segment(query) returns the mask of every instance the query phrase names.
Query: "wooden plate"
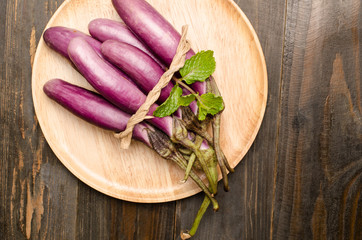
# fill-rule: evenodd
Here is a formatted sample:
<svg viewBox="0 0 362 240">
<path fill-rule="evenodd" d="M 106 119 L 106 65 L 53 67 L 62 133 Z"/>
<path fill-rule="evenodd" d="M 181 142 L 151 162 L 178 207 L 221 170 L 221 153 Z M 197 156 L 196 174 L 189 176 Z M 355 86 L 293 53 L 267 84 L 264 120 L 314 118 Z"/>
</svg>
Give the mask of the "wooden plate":
<svg viewBox="0 0 362 240">
<path fill-rule="evenodd" d="M 75 84 L 92 89 L 79 73 L 72 68 L 67 60 L 48 48 L 41 38 L 34 61 L 32 79 L 32 91 L 36 114 L 45 137 L 54 152 L 60 160 L 76 177 L 95 189 L 113 197 L 134 202 L 160 202 L 176 200 L 190 196 L 201 191 L 191 180 L 184 184 L 179 183 L 184 173 L 177 166 L 159 157 L 151 150 L 137 142 L 133 142 L 129 150 L 120 150 L 118 140 L 114 138 L 112 133 L 95 127 L 76 117 L 52 101 L 43 93 L 42 88 L 45 82 L 53 78 L 60 78 Z M 232 0 L 148 0 L 152 5 L 173 24 L 179 32 L 184 24 L 189 24 L 188 37 L 195 51 L 210 49 L 214 51 L 217 67 L 214 75 L 224 98 L 226 108 L 222 115 L 222 127 L 221 142 L 224 152 L 232 166 L 236 166 L 247 152 L 255 138 L 261 124 L 266 105 L 267 93 L 267 73 L 263 53 L 255 31 L 244 14 Z M 46 28 L 59 25 L 78 29 L 88 33 L 87 26 L 92 19 L 103 17 L 121 20 L 109 0 L 70 0 L 64 2 L 51 19 Z"/>
</svg>

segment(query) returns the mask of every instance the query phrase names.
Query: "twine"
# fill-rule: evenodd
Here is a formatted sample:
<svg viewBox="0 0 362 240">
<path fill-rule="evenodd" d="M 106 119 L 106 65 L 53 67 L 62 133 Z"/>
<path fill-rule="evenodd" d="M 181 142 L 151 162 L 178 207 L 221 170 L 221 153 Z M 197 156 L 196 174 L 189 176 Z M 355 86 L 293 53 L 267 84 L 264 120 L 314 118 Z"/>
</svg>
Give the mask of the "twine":
<svg viewBox="0 0 362 240">
<path fill-rule="evenodd" d="M 188 27 L 186 24 L 182 28 L 181 38 L 178 45 L 176 53 L 169 68 L 161 77 L 159 81 L 149 93 L 147 96 L 145 101 L 140 107 L 134 115 L 132 115 L 127 124 L 126 129 L 122 132 L 113 134 L 115 137 L 121 139 L 121 149 L 128 149 L 131 143 L 133 128 L 134 130 L 135 125 L 141 122 L 146 119 L 152 119 L 154 116 L 147 116 L 147 115 L 152 104 L 156 102 L 160 95 L 162 88 L 166 87 L 171 80 L 173 76 L 177 71 L 184 66 L 186 53 L 191 49 L 190 43 L 186 39 Z"/>
</svg>

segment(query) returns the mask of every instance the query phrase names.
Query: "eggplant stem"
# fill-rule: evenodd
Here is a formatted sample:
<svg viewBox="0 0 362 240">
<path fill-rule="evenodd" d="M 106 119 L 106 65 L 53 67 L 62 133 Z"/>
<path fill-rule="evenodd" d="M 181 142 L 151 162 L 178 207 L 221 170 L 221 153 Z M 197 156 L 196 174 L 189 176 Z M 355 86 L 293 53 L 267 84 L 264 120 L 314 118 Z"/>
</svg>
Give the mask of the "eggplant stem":
<svg viewBox="0 0 362 240">
<path fill-rule="evenodd" d="M 189 175 L 203 191 L 209 199 L 212 202 L 214 211 L 217 211 L 219 207 L 218 203 L 214 197 L 214 196 L 195 172 L 191 169 L 189 173 Z M 176 154 L 171 157 L 171 161 L 172 160 L 180 167 L 184 170 L 186 170 L 187 166 L 186 160 L 184 159 L 183 159 L 182 155 Z"/>
<path fill-rule="evenodd" d="M 197 119 L 197 117 L 192 110 L 188 107 L 183 106 L 181 107 L 182 115 L 182 121 L 187 129 L 202 137 L 206 140 L 207 140 L 210 145 L 213 145 L 213 138 L 209 135 L 207 131 L 209 120 L 210 118 L 201 122 Z"/>
<path fill-rule="evenodd" d="M 181 239 L 188 239 L 195 235 L 201 220 L 207 209 L 210 204 L 210 199 L 206 196 L 205 196 L 200 208 L 195 218 L 194 222 L 190 231 L 185 232 L 181 232 Z"/>
<path fill-rule="evenodd" d="M 198 135 L 197 134 L 194 141 L 195 147 L 199 149 L 200 148 L 202 143 L 204 139 L 202 137 Z"/>
<path fill-rule="evenodd" d="M 221 148 L 220 143 L 220 128 L 221 114 L 219 113 L 215 115 L 212 121 L 213 132 L 214 144 L 215 153 L 216 153 L 218 161 L 220 165 L 220 167 L 223 166 L 225 166 L 229 172 L 234 172 L 234 168 L 231 167 Z"/>
<path fill-rule="evenodd" d="M 183 181 L 186 182 L 188 178 L 193 165 L 196 159 L 196 156 L 193 152 L 190 156 L 189 160 L 188 161 L 187 167 L 185 173 L 185 175 Z"/>
<path fill-rule="evenodd" d="M 178 148 L 179 152 L 186 155 L 191 155 L 192 153 L 192 151 L 186 148 Z"/>
<path fill-rule="evenodd" d="M 196 146 L 193 142 L 188 139 L 185 139 L 181 140 L 181 143 L 190 148 L 195 154 L 201 166 L 203 171 L 208 179 L 211 190 L 212 193 L 216 194 L 217 190 L 217 177 L 215 181 L 215 177 L 211 174 L 211 172 L 207 163 L 207 161 L 214 161 L 211 159 L 205 159 L 205 158 L 204 154 L 200 151 L 200 149 L 196 147 Z"/>
<path fill-rule="evenodd" d="M 202 128 L 199 130 L 194 132 L 204 138 L 209 144 L 213 146 L 214 144 L 213 136 L 212 138 L 207 131 L 207 125 L 201 124 Z"/>
<path fill-rule="evenodd" d="M 229 189 L 229 184 L 228 179 L 224 156 L 221 150 L 220 145 L 221 144 L 214 144 L 215 153 L 217 157 L 217 158 L 220 168 L 222 174 L 224 187 L 224 191 L 228 192 L 230 188 Z M 216 143 L 220 142 L 219 141 L 220 127 L 220 114 L 218 114 L 214 116 L 212 127 L 213 125 L 214 141 Z"/>
<path fill-rule="evenodd" d="M 215 151 L 221 171 L 223 176 L 224 188 L 225 192 L 229 190 L 226 169 L 230 172 L 234 172 L 234 170 L 230 165 L 226 157 L 222 151 L 220 144 L 220 131 L 221 113 L 219 113 L 214 116 L 212 120 L 213 132 L 214 147 Z M 215 79 L 211 75 L 207 83 L 208 90 L 212 92 L 217 96 L 221 96 L 221 94 L 216 83 Z"/>
<path fill-rule="evenodd" d="M 221 155 L 222 155 L 222 159 L 223 159 L 225 165 L 229 172 L 233 173 L 235 171 L 233 167 L 231 167 L 228 161 L 227 160 L 227 159 L 222 151 L 220 151 Z"/>
</svg>

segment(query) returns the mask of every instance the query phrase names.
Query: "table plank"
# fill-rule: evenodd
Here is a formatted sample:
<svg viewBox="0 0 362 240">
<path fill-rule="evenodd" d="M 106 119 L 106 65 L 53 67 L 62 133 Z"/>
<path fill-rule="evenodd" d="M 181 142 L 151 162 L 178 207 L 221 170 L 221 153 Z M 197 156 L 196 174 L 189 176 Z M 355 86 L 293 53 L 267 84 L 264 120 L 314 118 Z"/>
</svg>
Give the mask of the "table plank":
<svg viewBox="0 0 362 240">
<path fill-rule="evenodd" d="M 101 193 L 97 192 L 85 185 L 81 184 L 85 186 L 79 186 L 79 193 L 77 201 L 78 206 L 76 214 L 77 218 L 76 226 L 73 226 L 78 233 L 71 238 L 84 239 L 166 239 L 173 234 L 174 206 L 174 202 L 158 204 L 140 204 L 123 201 L 109 197 Z"/>
<path fill-rule="evenodd" d="M 1 235 L 11 239 L 27 239 L 47 236 L 49 231 L 58 236 L 67 238 L 74 234 L 76 230 L 69 227 L 75 223 L 76 215 L 63 215 L 64 212 L 74 212 L 76 204 L 74 195 L 77 190 L 77 180 L 61 165 L 47 145 L 34 114 L 31 91 L 31 66 L 37 43 L 50 14 L 50 9 L 56 10 L 57 5 L 52 1 L 41 1 L 2 1 L 0 7 L 4 12 L 0 15 L 6 18 L 1 22 L 3 27 L 1 42 L 5 43 L 0 55 L 4 61 L 1 65 L 1 124 L 1 170 Z M 52 230 L 51 226 L 58 226 Z"/>
<path fill-rule="evenodd" d="M 362 163 L 361 78 L 361 51 L 360 46 L 362 10 L 360 1 L 299 1 L 289 0 L 287 8 L 287 19 L 283 65 L 283 80 L 281 100 L 281 116 L 274 204 L 273 229 L 272 235 L 276 240 L 288 236 L 295 239 L 346 239 L 361 238 L 361 213 Z"/>
</svg>

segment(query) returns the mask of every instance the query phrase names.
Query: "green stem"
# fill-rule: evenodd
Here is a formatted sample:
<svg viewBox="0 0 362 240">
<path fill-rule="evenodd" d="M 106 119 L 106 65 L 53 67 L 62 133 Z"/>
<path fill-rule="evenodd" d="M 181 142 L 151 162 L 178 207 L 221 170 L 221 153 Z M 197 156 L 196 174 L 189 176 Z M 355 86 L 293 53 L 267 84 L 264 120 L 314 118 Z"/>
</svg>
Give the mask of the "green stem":
<svg viewBox="0 0 362 240">
<path fill-rule="evenodd" d="M 196 156 L 193 152 L 190 156 L 190 160 L 189 158 L 187 166 L 185 173 L 185 175 L 183 181 L 186 182 L 188 178 L 193 165 L 196 159 Z"/>
<path fill-rule="evenodd" d="M 199 93 L 197 93 L 190 87 L 181 80 L 176 78 L 174 78 L 175 82 L 183 87 L 196 97 L 197 101 L 198 101 L 203 105 L 205 109 L 210 109 L 210 108 L 203 104 L 202 98 L 200 97 Z"/>
<path fill-rule="evenodd" d="M 192 237 L 196 232 L 200 222 L 209 205 L 210 205 L 210 201 L 208 197 L 205 196 L 200 208 L 195 219 L 192 227 L 189 232 Z"/>
<path fill-rule="evenodd" d="M 219 164 L 223 179 L 224 186 L 224 190 L 227 192 L 230 188 L 229 187 L 228 178 L 225 165 L 224 156 L 222 152 L 219 144 L 214 144 L 215 153 Z M 213 119 L 213 131 L 214 141 L 215 143 L 219 143 L 220 131 L 220 114 L 216 114 Z"/>
<path fill-rule="evenodd" d="M 184 139 L 180 141 L 182 145 L 183 143 L 185 146 L 190 148 L 195 154 L 197 158 L 198 159 L 203 171 L 205 174 L 209 182 L 211 191 L 212 193 L 216 194 L 217 190 L 217 170 L 216 173 L 216 178 L 215 175 L 216 166 L 208 166 L 213 164 L 208 164 L 208 161 L 214 161 L 211 156 L 205 156 L 206 152 L 205 155 L 200 149 L 196 147 L 194 143 L 188 139 Z"/>
<path fill-rule="evenodd" d="M 197 230 L 201 220 L 207 209 L 210 204 L 210 201 L 208 197 L 206 196 L 205 196 L 200 208 L 196 216 L 193 224 L 191 230 L 187 232 L 181 233 L 181 239 L 188 239 L 195 235 L 195 234 Z"/>
<path fill-rule="evenodd" d="M 182 81 L 182 80 L 175 77 L 173 77 L 173 80 L 178 84 L 182 86 L 192 94 L 194 95 L 198 95 L 198 93 L 197 93 L 189 86 Z"/>
<path fill-rule="evenodd" d="M 178 148 L 179 152 L 186 155 L 191 155 L 192 153 L 192 151 L 186 148 Z"/>
<path fill-rule="evenodd" d="M 196 116 L 189 107 L 182 106 L 181 108 L 182 116 L 182 120 L 186 128 L 199 135 L 205 139 L 206 140 L 207 140 L 210 145 L 213 145 L 213 138 L 209 135 L 207 131 L 208 123 L 209 123 L 208 119 L 201 122 L 198 120 Z"/>
</svg>

